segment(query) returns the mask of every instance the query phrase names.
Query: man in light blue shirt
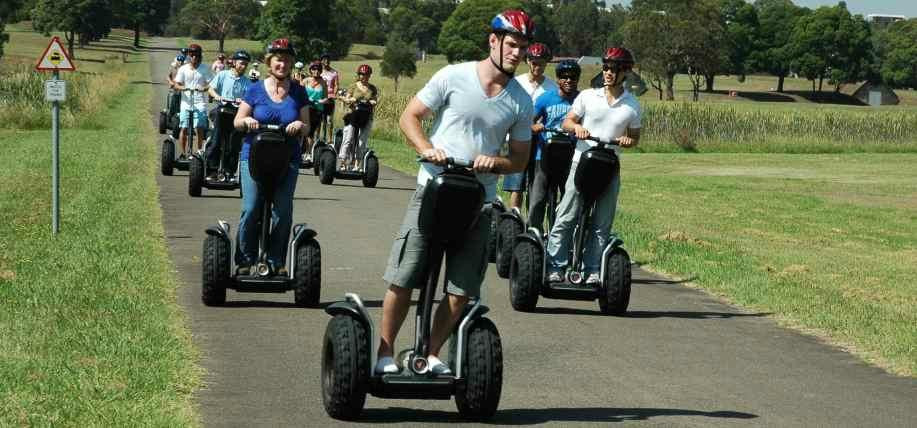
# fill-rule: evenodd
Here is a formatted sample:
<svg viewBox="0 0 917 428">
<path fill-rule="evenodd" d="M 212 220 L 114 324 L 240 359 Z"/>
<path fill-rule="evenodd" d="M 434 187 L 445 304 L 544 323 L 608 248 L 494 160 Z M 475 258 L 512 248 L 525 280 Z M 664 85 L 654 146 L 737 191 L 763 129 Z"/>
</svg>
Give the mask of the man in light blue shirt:
<svg viewBox="0 0 917 428">
<path fill-rule="evenodd" d="M 210 83 L 209 92 L 210 96 L 220 104 L 209 112 L 213 129 L 211 140 L 207 146 L 205 155 L 210 166 L 218 165 L 219 161 L 220 145 L 222 141 L 228 140 L 233 129 L 232 122 L 237 105 L 243 97 L 247 88 L 253 83 L 244 75 L 251 58 L 245 50 L 239 50 L 231 58 L 232 63 L 230 68 L 219 72 Z M 225 166 L 230 173 L 234 173 L 236 166 L 233 160 L 237 159 L 240 148 L 241 134 L 238 138 L 234 138 L 231 152 L 235 155 L 227 158 L 229 164 Z M 221 118 L 220 110 L 227 117 Z M 228 104 L 233 107 L 225 108 Z"/>
</svg>

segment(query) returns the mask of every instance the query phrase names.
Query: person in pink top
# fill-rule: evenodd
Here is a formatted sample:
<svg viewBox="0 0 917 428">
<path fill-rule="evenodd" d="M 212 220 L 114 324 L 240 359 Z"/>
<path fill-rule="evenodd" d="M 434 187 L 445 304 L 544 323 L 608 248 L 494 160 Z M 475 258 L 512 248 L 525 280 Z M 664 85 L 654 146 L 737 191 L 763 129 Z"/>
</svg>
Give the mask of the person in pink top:
<svg viewBox="0 0 917 428">
<path fill-rule="evenodd" d="M 326 82 L 328 102 L 324 106 L 322 124 L 325 128 L 326 133 L 333 129 L 333 120 L 335 109 L 335 103 L 339 86 L 339 80 L 340 76 L 338 71 L 331 67 L 330 62 L 330 53 L 323 53 L 320 58 L 323 69 L 321 73 L 321 77 Z"/>
<path fill-rule="evenodd" d="M 217 58 L 212 65 L 211 68 L 214 73 L 215 74 L 226 69 L 226 58 L 224 53 L 220 53 Z"/>
</svg>

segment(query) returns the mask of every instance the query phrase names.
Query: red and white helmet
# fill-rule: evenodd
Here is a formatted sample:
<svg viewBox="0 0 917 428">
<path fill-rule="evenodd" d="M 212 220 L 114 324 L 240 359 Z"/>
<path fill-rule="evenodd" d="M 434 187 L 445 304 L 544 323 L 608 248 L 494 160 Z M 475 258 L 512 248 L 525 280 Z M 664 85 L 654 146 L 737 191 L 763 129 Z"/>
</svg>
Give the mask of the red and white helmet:
<svg viewBox="0 0 917 428">
<path fill-rule="evenodd" d="M 552 55 L 549 48 L 544 43 L 535 42 L 530 45 L 527 50 L 527 55 L 528 59 L 542 59 L 546 61 L 550 61 L 552 59 Z"/>
<path fill-rule="evenodd" d="M 606 50 L 603 58 L 603 62 L 608 63 L 616 63 L 620 71 L 631 70 L 635 62 L 633 55 L 628 49 L 621 47 L 611 47 Z"/>
<path fill-rule="evenodd" d="M 534 23 L 524 11 L 518 10 L 507 10 L 494 17 L 491 23 L 491 29 L 493 33 L 500 34 L 515 34 L 530 40 L 534 37 L 535 29 Z"/>
<path fill-rule="evenodd" d="M 357 74 L 362 74 L 371 75 L 373 71 L 371 67 L 372 66 L 370 66 L 366 64 L 363 64 L 359 66 L 357 70 Z"/>
</svg>

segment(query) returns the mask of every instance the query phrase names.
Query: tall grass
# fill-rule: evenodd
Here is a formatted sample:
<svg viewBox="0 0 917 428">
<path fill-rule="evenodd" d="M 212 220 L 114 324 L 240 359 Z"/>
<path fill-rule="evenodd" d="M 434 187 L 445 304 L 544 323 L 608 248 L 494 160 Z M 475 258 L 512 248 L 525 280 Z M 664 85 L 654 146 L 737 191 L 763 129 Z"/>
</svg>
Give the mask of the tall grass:
<svg viewBox="0 0 917 428">
<path fill-rule="evenodd" d="M 61 106 L 61 125 L 68 128 L 98 129 L 102 126 L 97 119 L 111 98 L 121 91 L 128 80 L 128 74 L 123 65 L 113 61 L 122 62 L 119 56 L 113 56 L 106 61 L 113 63 L 104 73 L 74 72 L 62 72 L 60 78 L 67 81 L 67 97 Z M 36 129 L 49 128 L 51 124 L 51 104 L 44 100 L 44 81 L 51 78 L 51 73 L 38 73 L 25 64 L 14 64 L 0 68 L 0 128 L 17 129 Z"/>
<path fill-rule="evenodd" d="M 797 110 L 757 108 L 744 108 L 714 103 L 648 103 L 643 106 L 642 126 L 643 132 L 639 152 L 764 152 L 787 153 L 889 152 L 917 152 L 917 110 L 896 110 L 802 109 Z M 413 95 L 402 94 L 382 95 L 375 114 L 373 135 L 379 139 L 401 142 L 402 138 L 398 126 L 398 118 Z"/>
</svg>

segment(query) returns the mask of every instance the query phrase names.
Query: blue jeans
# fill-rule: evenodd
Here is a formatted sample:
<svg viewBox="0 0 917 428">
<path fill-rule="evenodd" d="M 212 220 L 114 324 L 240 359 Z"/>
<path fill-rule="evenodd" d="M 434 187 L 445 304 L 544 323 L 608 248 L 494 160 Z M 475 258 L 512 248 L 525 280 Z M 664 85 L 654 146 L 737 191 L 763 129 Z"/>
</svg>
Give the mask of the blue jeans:
<svg viewBox="0 0 917 428">
<path fill-rule="evenodd" d="M 263 207 L 264 197 L 259 191 L 257 185 L 250 175 L 248 161 L 244 160 L 240 164 L 240 172 L 243 195 L 241 217 L 238 230 L 235 257 L 235 264 L 249 266 L 257 262 L 260 231 L 258 224 Z M 292 223 L 292 205 L 298 174 L 298 165 L 291 162 L 288 167 L 287 175 L 273 195 L 271 232 L 268 241 L 268 262 L 276 269 L 285 265 L 285 260 Z"/>
<path fill-rule="evenodd" d="M 568 267 L 574 231 L 579 217 L 583 209 L 583 200 L 575 186 L 575 173 L 578 163 L 573 163 L 565 185 L 564 195 L 557 209 L 555 224 L 550 232 L 546 249 L 548 254 L 548 266 L 549 270 L 561 271 Z M 584 244 L 584 253 L 583 261 L 585 274 L 600 271 L 602 251 L 610 238 L 620 186 L 620 178 L 618 174 L 613 180 L 605 191 L 596 202 Z"/>
</svg>

